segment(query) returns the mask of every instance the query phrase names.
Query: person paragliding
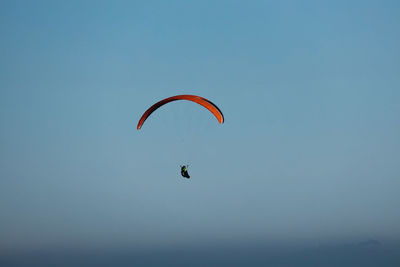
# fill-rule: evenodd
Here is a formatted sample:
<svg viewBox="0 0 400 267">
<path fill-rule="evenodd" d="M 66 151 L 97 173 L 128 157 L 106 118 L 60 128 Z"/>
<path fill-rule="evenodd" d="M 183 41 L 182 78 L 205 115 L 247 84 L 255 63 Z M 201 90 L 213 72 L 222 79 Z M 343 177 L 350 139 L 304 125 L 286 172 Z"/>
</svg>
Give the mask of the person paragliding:
<svg viewBox="0 0 400 267">
<path fill-rule="evenodd" d="M 213 103 L 209 100 L 203 97 L 195 95 L 175 95 L 177 96 L 172 96 L 159 101 L 154 104 L 147 109 L 143 114 L 139 120 L 137 126 L 137 130 L 140 130 L 147 119 L 152 113 L 162 106 L 168 103 L 180 100 L 184 100 L 193 102 L 199 104 L 212 113 L 220 124 L 224 123 L 224 116 L 220 109 Z M 190 177 L 188 173 L 188 165 L 181 165 L 181 175 L 189 180 Z"/>
<path fill-rule="evenodd" d="M 188 165 L 184 165 L 182 166 L 181 164 L 180 168 L 181 166 L 181 175 L 186 178 L 189 179 L 190 177 L 188 173 L 188 168 L 187 170 Z"/>
</svg>

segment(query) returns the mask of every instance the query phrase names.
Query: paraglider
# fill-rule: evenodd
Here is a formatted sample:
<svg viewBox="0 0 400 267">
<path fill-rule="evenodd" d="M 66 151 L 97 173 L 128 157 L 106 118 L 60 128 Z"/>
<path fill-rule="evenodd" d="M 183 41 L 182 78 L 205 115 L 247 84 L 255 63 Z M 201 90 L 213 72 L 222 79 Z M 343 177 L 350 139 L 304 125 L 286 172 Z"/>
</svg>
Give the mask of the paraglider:
<svg viewBox="0 0 400 267">
<path fill-rule="evenodd" d="M 182 165 L 180 166 L 181 168 L 181 175 L 186 178 L 189 179 L 190 179 L 190 174 L 189 176 L 187 167 L 190 165 Z"/>
<path fill-rule="evenodd" d="M 224 117 L 220 109 L 213 103 L 207 99 L 199 96 L 193 95 L 178 95 L 166 98 L 154 104 L 145 111 L 141 117 L 137 125 L 137 130 L 141 129 L 144 123 L 150 115 L 160 107 L 170 102 L 181 100 L 186 100 L 191 101 L 198 104 L 202 106 L 212 113 L 221 125 L 224 121 Z M 189 180 L 190 176 L 188 173 L 188 165 L 181 165 L 181 175 Z"/>
</svg>

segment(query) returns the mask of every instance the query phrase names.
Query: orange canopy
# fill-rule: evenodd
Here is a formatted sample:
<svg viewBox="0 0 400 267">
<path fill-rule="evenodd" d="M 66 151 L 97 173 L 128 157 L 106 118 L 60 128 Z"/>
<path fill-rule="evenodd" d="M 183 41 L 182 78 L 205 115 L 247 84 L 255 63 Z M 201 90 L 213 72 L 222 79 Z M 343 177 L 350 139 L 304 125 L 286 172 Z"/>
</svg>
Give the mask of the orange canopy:
<svg viewBox="0 0 400 267">
<path fill-rule="evenodd" d="M 173 96 L 162 100 L 156 103 L 146 110 L 140 119 L 137 126 L 137 130 L 141 129 L 142 126 L 145 121 L 151 114 L 153 112 L 160 107 L 170 102 L 178 100 L 186 100 L 194 102 L 201 105 L 210 111 L 217 119 L 219 123 L 223 123 L 224 121 L 224 117 L 220 109 L 214 104 L 210 101 L 202 97 L 194 95 L 176 95 L 178 96 Z"/>
</svg>

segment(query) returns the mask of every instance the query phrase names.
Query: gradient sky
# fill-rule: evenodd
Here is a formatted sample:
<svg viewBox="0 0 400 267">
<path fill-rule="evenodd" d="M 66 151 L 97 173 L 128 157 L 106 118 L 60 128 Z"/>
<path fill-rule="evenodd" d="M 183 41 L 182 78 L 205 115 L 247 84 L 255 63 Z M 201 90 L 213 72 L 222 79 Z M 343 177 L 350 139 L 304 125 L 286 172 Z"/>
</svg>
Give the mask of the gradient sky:
<svg viewBox="0 0 400 267">
<path fill-rule="evenodd" d="M 400 17 L 399 1 L 23 1 L 0 1 L 0 248 L 9 251 L 41 247 L 64 246 L 72 247 L 127 246 L 149 247 L 199 243 L 231 243 L 247 241 L 278 242 L 325 242 L 341 240 L 400 240 Z M 187 102 L 176 102 L 162 108 L 151 116 L 139 132 L 135 126 L 143 112 L 155 101 L 177 94 L 195 94 L 208 98 L 220 107 L 225 116 L 225 124 L 219 125 L 213 116 L 201 107 Z M 181 179 L 179 164 L 189 163 L 190 180 Z"/>
</svg>

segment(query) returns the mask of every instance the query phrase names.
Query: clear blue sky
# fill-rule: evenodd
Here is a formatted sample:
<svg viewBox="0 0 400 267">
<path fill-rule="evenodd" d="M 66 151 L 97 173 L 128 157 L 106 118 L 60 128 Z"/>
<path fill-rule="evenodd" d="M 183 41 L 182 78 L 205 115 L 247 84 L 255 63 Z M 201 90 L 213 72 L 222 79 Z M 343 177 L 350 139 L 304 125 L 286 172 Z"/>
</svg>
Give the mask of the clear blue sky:
<svg viewBox="0 0 400 267">
<path fill-rule="evenodd" d="M 240 242 L 322 242 L 369 239 L 388 240 L 400 239 L 400 71 L 400 5 L 397 1 L 0 1 L 0 248 L 8 251 L 50 246 L 91 247 L 136 246 L 141 247 Z M 152 103 L 166 97 L 182 93 L 201 95 L 216 103 L 224 113 L 226 122 L 221 126 L 207 111 L 196 105 L 183 102 L 172 103 L 153 114 L 139 132 L 135 128 L 141 115 Z M 180 178 L 179 166 L 188 162 L 191 180 Z"/>
</svg>

